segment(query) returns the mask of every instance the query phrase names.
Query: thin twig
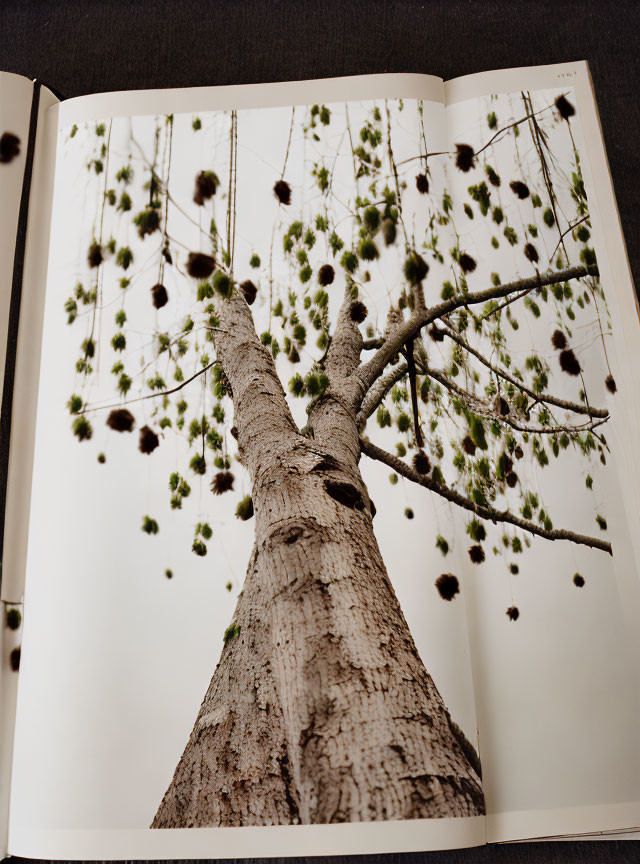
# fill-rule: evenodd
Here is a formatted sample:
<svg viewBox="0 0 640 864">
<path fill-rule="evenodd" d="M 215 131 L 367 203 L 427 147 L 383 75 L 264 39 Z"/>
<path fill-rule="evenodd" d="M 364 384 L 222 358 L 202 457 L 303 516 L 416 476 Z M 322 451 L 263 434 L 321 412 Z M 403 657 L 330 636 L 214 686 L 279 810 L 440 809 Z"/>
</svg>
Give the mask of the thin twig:
<svg viewBox="0 0 640 864">
<path fill-rule="evenodd" d="M 77 413 L 84 414 L 114 408 L 119 408 L 124 405 L 133 404 L 145 400 L 167 396 L 179 391 L 219 362 L 218 360 L 214 360 L 205 367 L 197 372 L 177 386 L 171 389 L 138 397 L 133 399 L 107 405 L 88 407 Z"/>
</svg>

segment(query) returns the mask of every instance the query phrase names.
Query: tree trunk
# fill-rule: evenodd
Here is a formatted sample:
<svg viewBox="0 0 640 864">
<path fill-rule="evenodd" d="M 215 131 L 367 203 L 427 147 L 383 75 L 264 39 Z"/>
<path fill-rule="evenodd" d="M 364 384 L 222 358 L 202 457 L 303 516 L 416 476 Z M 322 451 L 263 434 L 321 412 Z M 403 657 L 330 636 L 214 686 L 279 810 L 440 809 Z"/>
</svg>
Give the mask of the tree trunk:
<svg viewBox="0 0 640 864">
<path fill-rule="evenodd" d="M 350 483 L 335 478 L 331 461 L 315 454 L 297 452 L 289 464 L 275 466 L 263 488 L 253 490 L 256 509 L 256 540 L 234 620 L 240 630 L 225 646 L 188 743 L 152 827 L 178 827 L 320 823 L 476 815 L 484 811 L 480 781 L 463 752 L 436 687 L 423 666 L 390 583 L 373 534 L 369 504 Z"/>
<path fill-rule="evenodd" d="M 333 383 L 327 394 L 309 408 L 309 436 L 302 435 L 294 425 L 270 356 L 256 337 L 248 307 L 236 296 L 220 309 L 225 330 L 215 345 L 232 390 L 240 456 L 252 476 L 255 517 L 255 543 L 230 632 L 189 740 L 151 827 L 161 828 L 321 823 L 481 815 L 485 801 L 474 761 L 420 659 L 387 574 L 373 532 L 370 500 L 358 469 L 359 447 L 355 411 L 340 384 L 357 361 L 358 344 L 350 348 L 348 324 L 335 339 L 342 361 L 352 355 L 346 369 L 327 363 Z"/>
</svg>

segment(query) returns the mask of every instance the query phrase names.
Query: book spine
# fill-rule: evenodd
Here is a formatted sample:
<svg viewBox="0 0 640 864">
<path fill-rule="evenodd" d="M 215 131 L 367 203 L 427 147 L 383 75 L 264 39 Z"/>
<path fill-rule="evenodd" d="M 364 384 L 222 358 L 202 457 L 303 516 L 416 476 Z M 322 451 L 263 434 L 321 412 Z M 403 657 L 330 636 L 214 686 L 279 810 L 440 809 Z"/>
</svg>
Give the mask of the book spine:
<svg viewBox="0 0 640 864">
<path fill-rule="evenodd" d="M 0 433 L 0 588 L 2 577 L 2 553 L 4 545 L 4 528 L 6 508 L 10 438 L 19 323 L 31 187 L 41 86 L 35 81 L 30 112 L 29 129 L 15 243 L 9 312 L 7 328 L 7 344 L 2 395 Z M 17 674 L 20 658 L 20 626 L 22 615 L 21 598 L 15 598 L 16 602 L 1 602 L 2 625 L 0 643 L 2 647 L 2 656 L 0 662 L 0 850 L 3 858 L 7 852 L 9 809 L 14 728 L 17 693 Z"/>
</svg>

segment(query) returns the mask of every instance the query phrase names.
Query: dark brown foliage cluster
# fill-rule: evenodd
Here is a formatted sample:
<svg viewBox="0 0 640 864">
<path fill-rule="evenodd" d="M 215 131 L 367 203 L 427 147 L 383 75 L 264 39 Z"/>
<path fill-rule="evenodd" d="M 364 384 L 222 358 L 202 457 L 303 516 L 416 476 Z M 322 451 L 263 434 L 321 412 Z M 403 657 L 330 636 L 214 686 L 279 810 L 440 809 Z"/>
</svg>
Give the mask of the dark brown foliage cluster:
<svg viewBox="0 0 640 864">
<path fill-rule="evenodd" d="M 481 545 L 477 544 L 471 546 L 468 551 L 470 559 L 474 564 L 478 564 L 482 563 L 485 559 L 485 554 L 483 549 Z"/>
<path fill-rule="evenodd" d="M 135 419 L 131 412 L 127 409 L 123 408 L 124 409 L 115 409 L 110 412 L 106 421 L 106 425 L 113 430 L 119 432 L 130 432 L 133 430 L 135 423 Z"/>
<path fill-rule="evenodd" d="M 560 365 L 563 371 L 572 376 L 578 376 L 581 371 L 581 367 L 577 358 L 572 349 L 566 349 L 560 352 L 559 359 Z"/>
<path fill-rule="evenodd" d="M 160 309 L 166 305 L 168 301 L 168 294 L 164 284 L 158 283 L 151 288 L 152 300 L 153 304 L 156 309 Z"/>
<path fill-rule="evenodd" d="M 0 138 L 0 163 L 9 163 L 20 154 L 20 138 L 11 132 L 4 132 Z"/>
<path fill-rule="evenodd" d="M 192 278 L 201 279 L 207 279 L 211 274 L 215 267 L 215 260 L 213 256 L 203 253 L 190 252 L 188 257 L 187 264 L 187 272 Z"/>
<path fill-rule="evenodd" d="M 193 201 L 201 207 L 207 200 L 212 198 L 215 194 L 217 186 L 217 177 L 213 172 L 207 171 L 201 171 L 196 177 L 195 189 Z"/>
<path fill-rule="evenodd" d="M 159 445 L 159 436 L 148 426 L 146 425 L 140 429 L 139 446 L 140 452 L 144 454 L 151 454 Z"/>
<path fill-rule="evenodd" d="M 503 416 L 507 416 L 510 412 L 510 408 L 509 404 L 505 398 L 501 396 L 497 396 L 494 401 L 494 407 L 497 412 Z"/>
<path fill-rule="evenodd" d="M 252 305 L 256 299 L 257 293 L 257 289 L 254 283 L 250 280 L 246 280 L 240 284 L 240 288 L 248 305 Z"/>
<path fill-rule="evenodd" d="M 13 631 L 19 629 L 21 622 L 22 618 L 20 610 L 16 608 L 12 608 L 7 610 L 6 617 L 6 623 L 8 628 Z"/>
<path fill-rule="evenodd" d="M 443 574 L 436 579 L 435 586 L 440 596 L 443 600 L 450 601 L 459 593 L 459 581 L 455 575 L 447 573 L 448 574 Z"/>
<path fill-rule="evenodd" d="M 318 272 L 318 281 L 321 286 L 327 286 L 333 283 L 335 275 L 334 269 L 331 264 L 326 264 L 321 266 Z"/>
<path fill-rule="evenodd" d="M 471 437 L 468 435 L 462 440 L 462 446 L 465 452 L 470 456 L 474 456 L 476 451 L 476 446 Z"/>
<path fill-rule="evenodd" d="M 555 105 L 562 119 L 568 121 L 575 113 L 575 108 L 567 99 L 563 94 L 555 100 Z"/>
<path fill-rule="evenodd" d="M 470 145 L 464 144 L 456 144 L 456 167 L 460 170 L 466 173 L 475 165 L 475 155 L 474 150 Z"/>
<path fill-rule="evenodd" d="M 578 376 L 581 372 L 581 366 L 573 350 L 567 347 L 567 342 L 565 334 L 559 330 L 555 330 L 551 338 L 552 344 L 555 349 L 560 351 L 559 362 L 562 370 L 566 373 L 573 376 Z"/>
<path fill-rule="evenodd" d="M 513 469 L 513 462 L 511 458 L 506 453 L 502 453 L 499 459 L 499 467 L 501 471 L 504 476 L 508 475 Z"/>
<path fill-rule="evenodd" d="M 233 489 L 234 479 L 234 475 L 229 471 L 219 471 L 214 477 L 211 483 L 211 491 L 216 495 L 220 495 Z"/>
<path fill-rule="evenodd" d="M 103 260 L 103 258 L 101 246 L 97 243 L 93 242 L 89 248 L 87 259 L 90 268 L 94 268 L 99 267 Z"/>
<path fill-rule="evenodd" d="M 416 187 L 418 191 L 422 194 L 427 194 L 429 191 L 429 183 L 426 174 L 421 173 L 416 176 Z"/>
<path fill-rule="evenodd" d="M 413 465 L 416 472 L 422 475 L 427 475 L 431 468 L 430 461 L 427 455 L 421 450 L 414 455 L 413 461 Z"/>
<path fill-rule="evenodd" d="M 459 262 L 460 266 L 464 273 L 469 273 L 473 272 L 476 268 L 476 261 L 472 256 L 467 253 L 463 253 L 459 258 Z"/>
<path fill-rule="evenodd" d="M 368 312 L 366 305 L 360 301 L 356 301 L 351 305 L 350 312 L 350 316 L 353 321 L 358 324 L 364 322 L 367 316 Z"/>
<path fill-rule="evenodd" d="M 274 184 L 273 191 L 278 200 L 281 204 L 288 205 L 291 203 L 291 189 L 288 183 L 283 180 L 279 180 Z"/>
<path fill-rule="evenodd" d="M 12 671 L 16 672 L 19 670 L 21 657 L 21 648 L 22 647 L 18 646 L 11 651 L 10 656 L 10 666 Z"/>
<path fill-rule="evenodd" d="M 530 191 L 528 187 L 524 182 L 520 181 L 512 181 L 509 185 L 514 194 L 521 200 L 528 198 L 530 194 Z"/>
</svg>

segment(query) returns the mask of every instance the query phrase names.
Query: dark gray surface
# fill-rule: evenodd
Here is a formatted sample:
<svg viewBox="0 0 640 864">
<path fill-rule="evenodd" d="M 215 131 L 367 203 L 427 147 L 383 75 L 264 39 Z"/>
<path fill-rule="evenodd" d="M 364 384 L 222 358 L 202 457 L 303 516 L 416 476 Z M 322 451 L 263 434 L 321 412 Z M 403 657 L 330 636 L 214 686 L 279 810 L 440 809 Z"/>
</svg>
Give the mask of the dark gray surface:
<svg viewBox="0 0 640 864">
<path fill-rule="evenodd" d="M 245 0 L 210 2 L 195 0 L 116 0 L 61 2 L 0 0 L 0 69 L 38 78 L 64 98 L 108 90 L 262 82 L 384 72 L 426 72 L 447 78 L 489 69 L 587 59 L 590 65 L 631 264 L 637 283 L 640 270 L 640 231 L 635 209 L 640 171 L 640 43 L 640 4 L 636 0 L 567 2 L 500 0 L 435 0 L 423 3 L 412 0 L 341 0 Z M 375 864 L 537 864 L 623 864 L 640 861 L 640 847 L 633 841 L 522 844 L 438 853 L 375 856 Z M 326 858 L 332 864 L 373 861 L 369 858 Z"/>
</svg>

